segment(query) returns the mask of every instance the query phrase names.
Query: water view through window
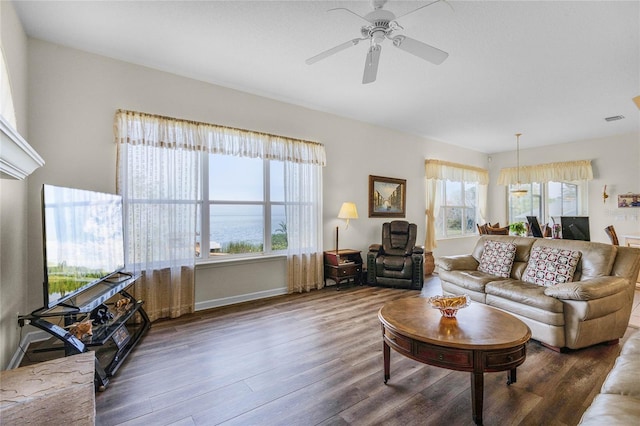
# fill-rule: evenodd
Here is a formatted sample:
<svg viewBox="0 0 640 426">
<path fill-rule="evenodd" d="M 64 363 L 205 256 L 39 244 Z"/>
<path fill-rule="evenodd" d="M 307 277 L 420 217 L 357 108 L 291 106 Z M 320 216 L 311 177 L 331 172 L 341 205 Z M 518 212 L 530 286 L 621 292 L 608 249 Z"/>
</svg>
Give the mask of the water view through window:
<svg viewBox="0 0 640 426">
<path fill-rule="evenodd" d="M 205 230 L 208 224 L 209 252 L 211 256 L 226 254 L 259 253 L 287 249 L 286 220 L 284 197 L 284 162 L 263 159 L 211 154 L 209 158 L 207 186 L 208 200 L 208 210 L 203 217 L 209 221 L 201 229 Z M 195 254 L 200 255 L 198 246 Z"/>
</svg>

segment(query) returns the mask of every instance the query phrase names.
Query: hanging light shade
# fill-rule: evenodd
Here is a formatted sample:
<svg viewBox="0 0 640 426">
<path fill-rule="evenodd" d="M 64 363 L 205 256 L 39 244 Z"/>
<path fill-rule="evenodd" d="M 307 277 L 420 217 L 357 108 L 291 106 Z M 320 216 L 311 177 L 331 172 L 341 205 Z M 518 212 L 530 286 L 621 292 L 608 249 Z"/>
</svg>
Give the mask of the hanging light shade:
<svg viewBox="0 0 640 426">
<path fill-rule="evenodd" d="M 520 162 L 519 157 L 520 159 L 519 146 L 519 137 L 523 134 L 519 133 L 516 133 L 515 135 L 517 139 L 517 188 L 510 191 L 513 196 L 520 197 L 526 195 L 529 191 L 525 188 L 521 188 L 520 176 L 519 171 L 520 173 Z"/>
</svg>

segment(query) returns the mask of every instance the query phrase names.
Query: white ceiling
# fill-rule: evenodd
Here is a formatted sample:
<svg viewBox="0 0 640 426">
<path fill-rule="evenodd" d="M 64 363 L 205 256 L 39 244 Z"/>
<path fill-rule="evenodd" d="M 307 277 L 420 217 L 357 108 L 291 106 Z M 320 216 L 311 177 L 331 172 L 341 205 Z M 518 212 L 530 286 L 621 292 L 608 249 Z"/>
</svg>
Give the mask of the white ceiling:
<svg viewBox="0 0 640 426">
<path fill-rule="evenodd" d="M 522 132 L 521 147 L 526 148 L 639 131 L 640 115 L 631 98 L 640 94 L 640 1 L 451 1 L 432 5 L 400 19 L 404 34 L 446 51 L 451 55 L 442 65 L 433 65 L 394 47 L 387 39 L 383 44 L 377 82 L 363 86 L 361 80 L 368 43 L 361 43 L 313 65 L 305 65 L 305 59 L 360 35 L 361 19 L 345 11 L 326 11 L 335 7 L 345 7 L 363 16 L 372 10 L 369 1 L 13 1 L 29 36 L 149 67 L 430 138 L 488 153 L 514 150 L 516 132 Z M 391 1 L 384 7 L 399 16 L 425 4 L 429 1 Z M 605 122 L 605 116 L 625 115 L 625 120 Z"/>
</svg>

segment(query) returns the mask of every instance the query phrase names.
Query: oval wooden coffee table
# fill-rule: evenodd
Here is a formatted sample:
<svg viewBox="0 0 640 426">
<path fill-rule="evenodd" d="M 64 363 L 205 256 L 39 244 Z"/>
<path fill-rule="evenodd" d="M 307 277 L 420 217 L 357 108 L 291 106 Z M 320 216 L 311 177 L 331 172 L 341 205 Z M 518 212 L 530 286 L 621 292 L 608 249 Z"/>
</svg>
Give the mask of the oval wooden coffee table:
<svg viewBox="0 0 640 426">
<path fill-rule="evenodd" d="M 378 312 L 378 317 L 381 323 L 383 336 L 384 380 L 386 384 L 390 377 L 390 348 L 410 358 L 423 363 L 453 370 L 471 372 L 471 386 L 472 416 L 475 424 L 482 425 L 484 372 L 508 371 L 507 384 L 516 383 L 516 367 L 522 364 L 526 357 L 526 342 L 531 338 L 531 332 L 527 325 L 512 315 L 492 307 L 473 302 L 470 306 L 459 311 L 456 318 L 444 318 L 437 309 L 433 309 L 426 298 L 414 297 L 400 299 L 386 303 Z"/>
</svg>

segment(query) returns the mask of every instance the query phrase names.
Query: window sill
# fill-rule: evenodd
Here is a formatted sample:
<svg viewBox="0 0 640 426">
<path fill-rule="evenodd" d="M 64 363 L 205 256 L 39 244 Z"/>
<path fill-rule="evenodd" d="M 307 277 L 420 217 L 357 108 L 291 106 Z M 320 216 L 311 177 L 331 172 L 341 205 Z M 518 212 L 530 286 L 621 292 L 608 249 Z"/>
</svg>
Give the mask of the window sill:
<svg viewBox="0 0 640 426">
<path fill-rule="evenodd" d="M 271 261 L 278 259 L 286 259 L 286 254 L 267 254 L 265 255 L 259 255 L 247 257 L 231 257 L 221 256 L 221 258 L 213 259 L 212 258 L 196 261 L 196 269 L 204 269 L 248 264 L 259 263 Z"/>
</svg>

